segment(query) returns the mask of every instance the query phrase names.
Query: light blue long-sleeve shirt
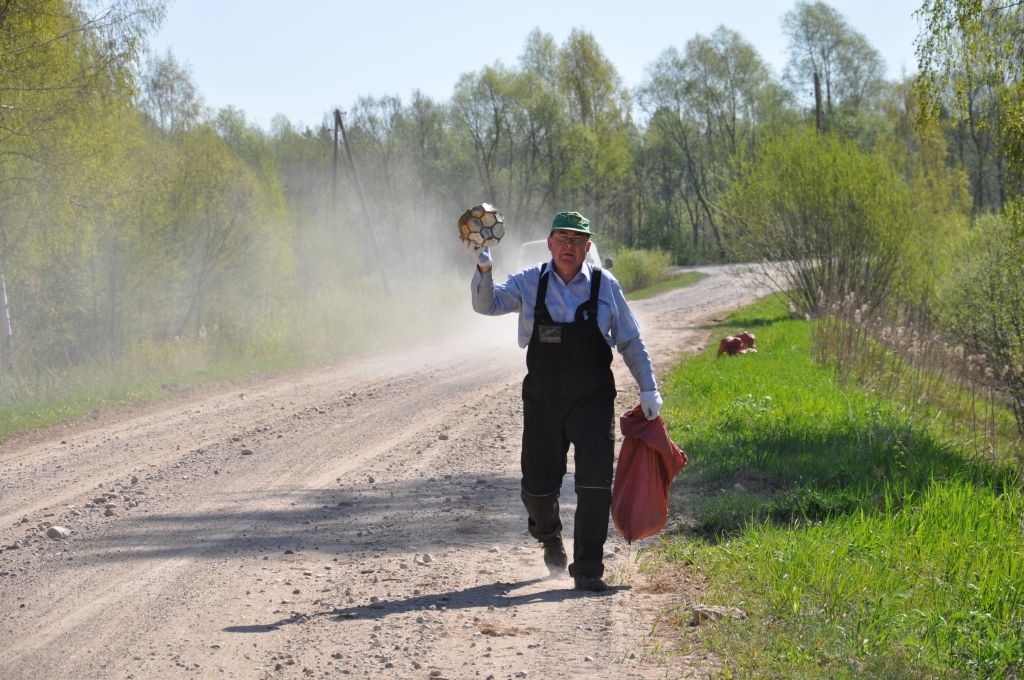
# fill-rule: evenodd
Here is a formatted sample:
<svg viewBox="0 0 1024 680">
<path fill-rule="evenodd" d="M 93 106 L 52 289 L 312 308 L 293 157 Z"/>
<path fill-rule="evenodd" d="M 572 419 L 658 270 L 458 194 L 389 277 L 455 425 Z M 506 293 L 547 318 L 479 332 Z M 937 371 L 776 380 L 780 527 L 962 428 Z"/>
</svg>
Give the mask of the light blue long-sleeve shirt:
<svg viewBox="0 0 1024 680">
<path fill-rule="evenodd" d="M 657 386 L 650 356 L 640 334 L 640 328 L 626 301 L 620 284 L 610 272 L 603 270 L 598 295 L 597 325 L 608 344 L 616 348 L 642 391 L 655 390 Z M 499 315 L 515 312 L 519 314 L 518 341 L 521 348 L 528 345 L 533 331 L 535 303 L 539 287 L 541 263 L 509 276 L 504 284 L 494 285 L 491 269 L 483 273 L 477 267 L 471 284 L 473 310 L 486 315 Z M 550 271 L 545 303 L 553 321 L 561 323 L 573 322 L 577 308 L 589 300 L 593 267 L 585 261 L 579 274 L 567 284 L 553 271 L 553 263 L 549 262 L 546 270 Z"/>
</svg>

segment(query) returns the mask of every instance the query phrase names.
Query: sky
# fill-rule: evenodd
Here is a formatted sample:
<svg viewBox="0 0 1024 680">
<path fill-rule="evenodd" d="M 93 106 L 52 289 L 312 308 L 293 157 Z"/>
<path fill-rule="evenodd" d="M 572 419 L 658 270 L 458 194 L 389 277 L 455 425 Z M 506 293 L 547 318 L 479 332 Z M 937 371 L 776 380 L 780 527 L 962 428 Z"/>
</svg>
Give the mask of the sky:
<svg viewBox="0 0 1024 680">
<path fill-rule="evenodd" d="M 170 0 L 166 21 L 150 43 L 159 55 L 170 51 L 178 61 L 187 65 L 208 107 L 219 108 L 230 105 L 244 111 L 248 120 L 266 128 L 277 113 L 300 125 L 315 126 L 335 107 L 344 110 L 362 96 L 398 95 L 405 103 L 417 89 L 437 101 L 448 100 L 461 74 L 476 71 L 496 61 L 515 66 L 529 32 L 536 28 L 552 35 L 560 46 L 575 27 L 592 34 L 629 89 L 643 82 L 647 67 L 668 47 L 682 48 L 697 33 L 708 35 L 721 24 L 741 34 L 780 76 L 786 62 L 787 42 L 781 27 L 781 17 L 795 6 L 795 0 L 629 0 L 520 0 L 516 2 L 470 2 L 439 0 L 424 2 L 317 0 Z M 915 72 L 914 42 L 920 26 L 913 14 L 922 0 L 834 0 L 829 3 L 882 54 L 891 80 Z"/>
</svg>

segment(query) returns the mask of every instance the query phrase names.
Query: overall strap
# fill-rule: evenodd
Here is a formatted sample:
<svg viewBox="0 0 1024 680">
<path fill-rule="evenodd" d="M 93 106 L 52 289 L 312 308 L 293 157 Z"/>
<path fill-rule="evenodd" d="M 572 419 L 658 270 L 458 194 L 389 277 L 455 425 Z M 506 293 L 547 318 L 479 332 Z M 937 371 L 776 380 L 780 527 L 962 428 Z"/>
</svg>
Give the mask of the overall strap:
<svg viewBox="0 0 1024 680">
<path fill-rule="evenodd" d="M 592 273 L 591 290 L 589 299 L 587 305 L 589 317 L 596 322 L 597 318 L 598 296 L 602 275 L 602 271 L 600 267 L 594 266 Z"/>
<path fill-rule="evenodd" d="M 549 273 L 547 270 L 547 261 L 541 266 L 537 296 L 535 301 L 534 320 L 547 320 L 549 316 L 545 302 Z"/>
</svg>

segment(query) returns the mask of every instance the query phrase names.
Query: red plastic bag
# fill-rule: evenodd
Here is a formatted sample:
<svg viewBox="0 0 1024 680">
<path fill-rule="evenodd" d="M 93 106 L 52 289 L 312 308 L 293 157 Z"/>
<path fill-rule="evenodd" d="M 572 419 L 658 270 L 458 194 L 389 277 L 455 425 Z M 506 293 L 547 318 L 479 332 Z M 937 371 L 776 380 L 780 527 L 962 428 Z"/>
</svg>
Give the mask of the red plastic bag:
<svg viewBox="0 0 1024 680">
<path fill-rule="evenodd" d="M 656 534 L 662 530 L 667 522 L 669 491 L 672 479 L 688 463 L 686 455 L 669 437 L 661 416 L 648 422 L 639 405 L 620 416 L 620 426 L 624 438 L 616 468 L 613 486 L 611 513 L 616 529 L 629 543 Z"/>
</svg>

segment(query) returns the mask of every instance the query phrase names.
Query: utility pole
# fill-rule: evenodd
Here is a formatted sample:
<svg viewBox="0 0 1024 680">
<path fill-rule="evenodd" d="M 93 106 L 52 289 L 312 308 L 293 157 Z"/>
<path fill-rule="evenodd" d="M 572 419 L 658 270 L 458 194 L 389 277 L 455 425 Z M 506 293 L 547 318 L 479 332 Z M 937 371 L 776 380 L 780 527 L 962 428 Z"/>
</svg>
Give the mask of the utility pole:
<svg viewBox="0 0 1024 680">
<path fill-rule="evenodd" d="M 335 169 L 337 165 L 338 148 L 337 141 L 339 131 L 344 145 L 349 164 L 349 170 L 360 201 L 362 215 L 364 224 L 381 277 L 382 287 L 386 294 L 391 294 L 387 276 L 383 266 L 383 262 L 377 245 L 372 222 L 354 160 L 344 127 L 341 110 L 335 109 L 334 114 L 335 130 L 334 134 L 335 144 Z"/>
<path fill-rule="evenodd" d="M 339 154 L 339 141 L 340 111 L 334 110 L 335 117 L 333 135 L 333 154 L 332 173 L 331 196 L 331 214 L 333 220 L 336 216 L 337 202 L 337 178 Z"/>
</svg>

